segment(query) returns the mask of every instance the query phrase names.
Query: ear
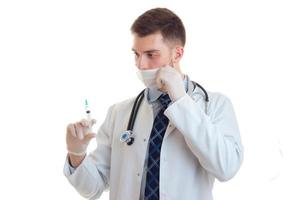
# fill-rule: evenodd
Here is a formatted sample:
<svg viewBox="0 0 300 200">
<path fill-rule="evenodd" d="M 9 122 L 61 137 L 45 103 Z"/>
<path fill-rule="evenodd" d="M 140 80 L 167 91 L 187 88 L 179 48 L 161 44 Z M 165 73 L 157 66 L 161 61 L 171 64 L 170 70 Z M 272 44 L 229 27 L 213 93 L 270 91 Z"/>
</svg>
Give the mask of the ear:
<svg viewBox="0 0 300 200">
<path fill-rule="evenodd" d="M 175 46 L 172 53 L 173 53 L 172 57 L 173 61 L 174 64 L 178 64 L 182 58 L 184 53 L 184 47 L 180 46 Z"/>
</svg>

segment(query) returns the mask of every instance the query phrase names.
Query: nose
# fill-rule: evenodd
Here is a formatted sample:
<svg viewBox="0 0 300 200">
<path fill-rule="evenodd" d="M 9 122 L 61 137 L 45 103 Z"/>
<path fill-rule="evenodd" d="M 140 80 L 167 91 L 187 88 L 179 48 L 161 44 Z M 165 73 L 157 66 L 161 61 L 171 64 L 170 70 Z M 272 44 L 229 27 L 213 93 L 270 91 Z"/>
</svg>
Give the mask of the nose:
<svg viewBox="0 0 300 200">
<path fill-rule="evenodd" d="M 139 69 L 144 70 L 149 68 L 149 66 L 146 58 L 142 55 L 141 57 L 140 55 L 140 57 L 136 59 L 136 65 L 138 68 Z"/>
</svg>

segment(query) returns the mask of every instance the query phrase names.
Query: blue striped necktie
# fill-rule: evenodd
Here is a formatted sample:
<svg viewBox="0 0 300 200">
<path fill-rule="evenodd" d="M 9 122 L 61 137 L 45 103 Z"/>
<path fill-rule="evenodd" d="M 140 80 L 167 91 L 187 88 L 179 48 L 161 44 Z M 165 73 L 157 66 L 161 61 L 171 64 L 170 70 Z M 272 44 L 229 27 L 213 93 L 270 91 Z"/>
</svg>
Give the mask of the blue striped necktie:
<svg viewBox="0 0 300 200">
<path fill-rule="evenodd" d="M 145 200 L 159 200 L 159 175 L 160 159 L 160 155 L 161 147 L 163 139 L 167 126 L 169 122 L 168 118 L 164 115 L 164 112 L 168 106 L 168 105 L 171 101 L 168 95 L 164 94 L 159 97 L 159 100 L 162 106 L 162 108 L 157 115 L 154 120 L 153 126 L 150 137 L 149 142 L 148 156 L 147 171 L 145 191 Z"/>
</svg>

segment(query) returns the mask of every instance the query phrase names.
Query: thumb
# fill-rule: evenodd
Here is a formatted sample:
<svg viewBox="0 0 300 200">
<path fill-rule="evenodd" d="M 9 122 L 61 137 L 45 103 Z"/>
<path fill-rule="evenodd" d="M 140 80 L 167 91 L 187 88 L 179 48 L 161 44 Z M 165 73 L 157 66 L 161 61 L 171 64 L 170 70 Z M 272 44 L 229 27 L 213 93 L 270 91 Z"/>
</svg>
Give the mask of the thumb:
<svg viewBox="0 0 300 200">
<path fill-rule="evenodd" d="M 97 123 L 96 119 L 92 119 L 91 121 L 91 125 L 93 125 Z"/>
<path fill-rule="evenodd" d="M 162 74 L 158 73 L 155 80 L 156 82 L 156 86 L 157 84 L 158 89 L 162 89 L 163 85 L 162 78 L 161 80 L 161 75 Z"/>
<path fill-rule="evenodd" d="M 96 134 L 94 133 L 87 133 L 84 138 L 84 141 L 87 142 L 88 142 L 95 137 L 96 137 Z"/>
</svg>

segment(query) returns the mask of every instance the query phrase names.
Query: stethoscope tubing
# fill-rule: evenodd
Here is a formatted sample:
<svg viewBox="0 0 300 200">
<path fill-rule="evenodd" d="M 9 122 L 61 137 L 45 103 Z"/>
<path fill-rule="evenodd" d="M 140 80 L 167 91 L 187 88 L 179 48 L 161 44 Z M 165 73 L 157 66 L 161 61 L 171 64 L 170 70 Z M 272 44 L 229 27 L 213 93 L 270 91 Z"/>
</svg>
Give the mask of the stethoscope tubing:
<svg viewBox="0 0 300 200">
<path fill-rule="evenodd" d="M 128 131 L 132 131 L 133 129 L 135 120 L 141 103 L 144 97 L 144 93 L 145 89 L 139 93 L 134 102 L 134 103 L 130 116 L 127 128 Z M 194 86 L 194 90 L 197 86 L 198 87 L 203 91 L 205 96 L 205 100 L 206 104 L 209 102 L 209 98 L 207 92 L 201 85 L 196 82 L 192 81 L 192 82 Z"/>
</svg>

